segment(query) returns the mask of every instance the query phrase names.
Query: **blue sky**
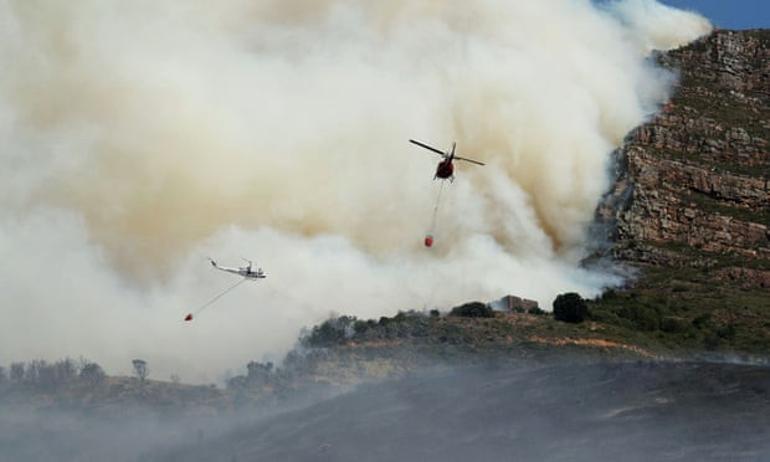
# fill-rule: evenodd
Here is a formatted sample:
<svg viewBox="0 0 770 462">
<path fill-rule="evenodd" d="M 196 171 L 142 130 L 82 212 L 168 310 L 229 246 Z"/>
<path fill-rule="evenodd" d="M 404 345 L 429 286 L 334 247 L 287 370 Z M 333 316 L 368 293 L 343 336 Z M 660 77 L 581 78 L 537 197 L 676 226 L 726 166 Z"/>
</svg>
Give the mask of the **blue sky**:
<svg viewBox="0 0 770 462">
<path fill-rule="evenodd" d="M 717 28 L 728 29 L 770 28 L 770 0 L 659 0 L 663 3 L 680 8 L 697 11 L 711 20 Z"/>
</svg>

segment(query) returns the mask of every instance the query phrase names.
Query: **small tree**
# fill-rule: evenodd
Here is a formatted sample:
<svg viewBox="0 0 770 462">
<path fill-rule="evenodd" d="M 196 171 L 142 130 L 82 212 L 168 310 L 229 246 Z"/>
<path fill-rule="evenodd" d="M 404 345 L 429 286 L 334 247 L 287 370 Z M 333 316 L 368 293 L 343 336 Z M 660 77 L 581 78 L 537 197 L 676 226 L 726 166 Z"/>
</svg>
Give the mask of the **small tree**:
<svg viewBox="0 0 770 462">
<path fill-rule="evenodd" d="M 259 385 L 261 386 L 270 382 L 272 377 L 274 364 L 271 362 L 263 363 L 252 361 L 247 364 L 247 379 L 250 384 Z"/>
<path fill-rule="evenodd" d="M 74 381 L 77 375 L 75 363 L 72 359 L 66 358 L 51 364 L 43 364 L 38 371 L 38 379 L 39 385 L 47 389 L 55 389 L 66 385 Z"/>
<path fill-rule="evenodd" d="M 20 383 L 23 381 L 25 374 L 25 364 L 22 362 L 18 362 L 16 363 L 12 363 L 10 367 L 10 378 L 12 382 Z"/>
<path fill-rule="evenodd" d="M 139 359 L 134 359 L 132 362 L 135 374 L 142 384 L 144 383 L 146 378 L 149 374 L 149 369 L 145 360 Z"/>
<path fill-rule="evenodd" d="M 83 365 L 80 372 L 79 376 L 81 380 L 88 384 L 92 386 L 98 385 L 104 382 L 106 378 L 106 375 L 103 369 L 96 363 L 90 362 Z"/>
<path fill-rule="evenodd" d="M 41 375 L 45 375 L 44 369 L 47 367 L 47 362 L 44 360 L 32 360 L 26 364 L 24 372 L 24 382 L 31 385 L 35 385 L 39 383 Z"/>
<path fill-rule="evenodd" d="M 579 323 L 583 322 L 588 314 L 588 309 L 584 300 L 576 293 L 567 293 L 558 295 L 553 304 L 553 313 L 556 320 L 569 323 Z"/>
</svg>

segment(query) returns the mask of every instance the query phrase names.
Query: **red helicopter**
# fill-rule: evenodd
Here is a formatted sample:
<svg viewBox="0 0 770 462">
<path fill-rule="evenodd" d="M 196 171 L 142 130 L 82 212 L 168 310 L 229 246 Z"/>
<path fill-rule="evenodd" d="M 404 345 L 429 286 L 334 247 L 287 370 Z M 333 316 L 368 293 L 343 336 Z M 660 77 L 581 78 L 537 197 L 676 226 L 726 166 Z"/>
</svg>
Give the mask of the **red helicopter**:
<svg viewBox="0 0 770 462">
<path fill-rule="evenodd" d="M 445 152 L 416 140 L 410 139 L 411 143 L 443 156 L 443 160 L 438 164 L 434 178 L 443 180 L 448 179 L 453 182 L 454 178 L 454 168 L 453 161 L 458 160 L 467 162 L 482 166 L 484 166 L 484 163 L 455 155 L 456 142 L 453 142 L 451 151 Z"/>
</svg>

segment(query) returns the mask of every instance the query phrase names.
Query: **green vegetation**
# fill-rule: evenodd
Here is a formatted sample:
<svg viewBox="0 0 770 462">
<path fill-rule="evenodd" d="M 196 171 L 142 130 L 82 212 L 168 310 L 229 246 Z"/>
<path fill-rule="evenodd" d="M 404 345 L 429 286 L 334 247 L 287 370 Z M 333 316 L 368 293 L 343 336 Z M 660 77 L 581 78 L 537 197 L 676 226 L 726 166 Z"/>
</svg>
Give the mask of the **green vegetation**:
<svg viewBox="0 0 770 462">
<path fill-rule="evenodd" d="M 671 99 L 674 104 L 691 108 L 698 112 L 701 117 L 713 120 L 724 124 L 728 126 L 741 127 L 753 138 L 767 139 L 768 131 L 760 122 L 770 111 L 763 110 L 759 115 L 749 106 L 734 98 L 724 97 L 705 97 L 694 92 L 680 91 Z M 698 85 L 709 89 L 712 83 L 693 76 L 688 76 L 683 81 L 683 85 L 692 87 Z M 714 88 L 713 93 L 720 94 L 719 89 Z"/>
<path fill-rule="evenodd" d="M 411 363 L 419 358 L 435 360 L 461 361 L 465 358 L 475 361 L 496 358 L 526 358 L 577 353 L 591 357 L 596 354 L 635 358 L 665 350 L 661 343 L 630 326 L 625 327 L 616 323 L 599 323 L 595 322 L 569 323 L 558 321 L 541 309 L 533 308 L 525 312 L 495 312 L 483 303 L 474 302 L 458 306 L 445 315 L 436 311 L 428 312 L 405 311 L 391 317 L 382 317 L 378 320 L 361 320 L 354 317 L 344 316 L 328 320 L 305 333 L 300 340 L 304 355 L 328 355 L 338 363 L 353 364 L 363 361 L 392 361 L 396 364 Z M 307 361 L 292 352 L 286 362 L 306 365 Z M 585 318 L 587 310 L 586 301 L 579 298 L 577 312 Z"/>
<path fill-rule="evenodd" d="M 715 169 L 720 172 L 724 172 L 736 175 L 745 176 L 756 178 L 764 178 L 770 175 L 770 162 L 761 163 L 756 165 L 732 162 L 708 157 L 699 152 L 677 151 L 669 149 L 657 147 L 656 148 L 646 147 L 645 149 L 664 159 L 681 162 L 702 168 Z M 770 138 L 770 132 L 767 137 Z M 770 119 L 770 114 L 767 115 Z"/>
<path fill-rule="evenodd" d="M 543 316 L 547 314 L 548 313 L 537 306 L 531 308 L 526 312 L 529 314 L 539 316 Z M 525 311 L 522 307 L 520 310 L 516 308 L 516 312 L 523 312 Z"/>
<path fill-rule="evenodd" d="M 307 332 L 300 342 L 305 347 L 331 347 L 349 345 L 379 345 L 372 348 L 410 348 L 420 345 L 434 354 L 455 354 L 461 350 L 482 350 L 501 354 L 521 346 L 543 350 L 549 343 L 563 345 L 571 339 L 600 339 L 642 349 L 652 353 L 682 355 L 710 350 L 749 353 L 766 353 L 770 348 L 770 299 L 766 287 L 744 287 L 718 280 L 724 270 L 736 267 L 770 269 L 770 261 L 760 260 L 745 261 L 741 256 L 710 253 L 681 244 L 669 243 L 657 247 L 681 255 L 683 263 L 678 267 L 645 266 L 629 288 L 609 290 L 596 300 L 584 300 L 576 294 L 562 294 L 554 302 L 554 316 L 543 316 L 543 310 L 515 310 L 511 313 L 495 312 L 483 303 L 469 303 L 453 308 L 447 316 L 434 310 L 428 313 L 409 311 L 376 320 L 362 320 L 346 316 L 329 320 Z M 448 346 L 461 349 L 448 350 Z"/>
<path fill-rule="evenodd" d="M 741 60 L 755 70 L 754 74 L 744 69 L 732 77 L 750 79 L 743 85 L 736 86 L 729 83 L 731 78 L 725 71 L 728 64 L 715 56 L 706 59 L 703 54 L 712 52 L 715 45 L 706 39 L 659 57 L 659 62 L 665 66 L 677 68 L 681 76 L 681 81 L 671 101 L 679 113 L 690 118 L 713 122 L 724 129 L 723 133 L 705 132 L 695 128 L 688 128 L 688 136 L 693 139 L 699 138 L 703 141 L 712 138 L 720 139 L 727 136 L 727 130 L 740 128 L 750 136 L 755 149 L 753 162 L 738 162 L 725 157 L 723 153 L 709 154 L 694 144 L 690 146 L 690 152 L 662 152 L 666 157 L 681 158 L 719 170 L 766 179 L 770 171 L 770 159 L 760 153 L 766 152 L 766 144 L 770 139 L 770 126 L 766 125 L 770 117 L 770 108 L 767 104 L 766 79 L 760 74 L 765 65 L 760 54 L 743 53 Z M 770 36 L 767 30 L 742 31 L 743 40 L 753 39 L 760 42 L 760 48 L 767 46 Z M 707 62 L 704 70 L 700 65 L 701 59 Z M 688 53 L 695 52 L 695 58 Z M 755 84 L 751 84 L 752 79 L 756 79 Z"/>
<path fill-rule="evenodd" d="M 490 318 L 495 317 L 494 310 L 487 305 L 479 302 L 472 302 L 453 308 L 450 313 L 450 316 L 466 317 L 471 318 Z"/>
<path fill-rule="evenodd" d="M 357 321 L 356 317 L 348 316 L 341 316 L 341 317 L 330 319 L 319 325 L 313 327 L 309 333 L 301 337 L 300 341 L 303 345 L 311 347 L 326 347 L 342 343 L 347 339 L 351 337 L 356 330 L 363 326 L 353 326 Z"/>
<path fill-rule="evenodd" d="M 584 321 L 588 314 L 588 309 L 584 300 L 576 293 L 566 293 L 558 296 L 553 303 L 553 312 L 555 320 L 570 323 L 580 323 Z"/>
<path fill-rule="evenodd" d="M 722 269 L 746 262 L 738 256 L 711 254 L 687 247 L 681 254 L 691 258 L 704 258 L 710 262 L 706 267 L 646 267 L 631 288 L 608 291 L 598 299 L 589 302 L 590 319 L 624 330 L 642 334 L 646 338 L 643 343 L 655 342 L 668 349 L 736 351 L 750 353 L 766 353 L 770 346 L 770 295 L 765 287 L 745 288 L 715 280 L 715 275 Z M 755 266 L 770 265 L 768 261 L 759 260 L 752 262 Z M 666 249 L 670 251 L 677 248 L 669 244 Z"/>
<path fill-rule="evenodd" d="M 752 222 L 770 226 L 770 208 L 758 209 L 746 208 L 735 206 L 731 206 L 706 194 L 697 192 L 691 192 L 683 196 L 683 200 L 693 203 L 701 210 L 712 214 L 716 214 L 736 219 L 741 221 Z"/>
</svg>

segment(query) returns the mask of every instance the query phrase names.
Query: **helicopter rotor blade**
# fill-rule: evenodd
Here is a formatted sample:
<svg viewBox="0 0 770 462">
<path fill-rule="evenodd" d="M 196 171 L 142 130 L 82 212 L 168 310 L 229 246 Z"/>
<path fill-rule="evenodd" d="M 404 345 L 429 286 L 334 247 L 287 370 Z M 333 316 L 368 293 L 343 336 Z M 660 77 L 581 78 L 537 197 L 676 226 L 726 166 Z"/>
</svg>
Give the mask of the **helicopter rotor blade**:
<svg viewBox="0 0 770 462">
<path fill-rule="evenodd" d="M 447 157 L 447 153 L 444 152 L 437 149 L 433 147 L 416 140 L 410 139 L 409 142 L 418 146 L 436 153 L 444 157 Z"/>
<path fill-rule="evenodd" d="M 482 166 L 485 166 L 486 164 L 479 161 L 474 160 L 457 156 L 455 156 L 454 159 L 471 163 Z"/>
</svg>

